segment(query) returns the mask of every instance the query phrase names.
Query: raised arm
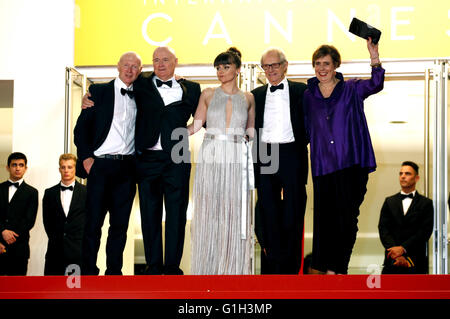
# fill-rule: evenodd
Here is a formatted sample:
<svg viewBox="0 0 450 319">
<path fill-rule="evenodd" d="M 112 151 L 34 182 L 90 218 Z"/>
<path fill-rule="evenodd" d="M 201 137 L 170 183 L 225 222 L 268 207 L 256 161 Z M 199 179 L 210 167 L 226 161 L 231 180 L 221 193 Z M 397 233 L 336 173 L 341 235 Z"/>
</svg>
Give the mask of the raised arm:
<svg viewBox="0 0 450 319">
<path fill-rule="evenodd" d="M 379 53 L 378 48 L 379 44 L 373 44 L 370 37 L 367 41 L 367 46 L 370 56 L 372 70 L 371 71 L 371 78 L 364 80 L 360 79 L 356 81 L 356 85 L 359 96 L 364 99 L 371 95 L 379 92 L 383 89 L 384 85 L 384 79 L 385 71 L 382 67 L 379 57 Z"/>
<path fill-rule="evenodd" d="M 370 56 L 371 62 L 371 66 L 380 66 L 381 64 L 379 57 L 378 44 L 379 43 L 375 44 L 372 43 L 372 40 L 369 36 L 369 38 L 367 41 L 367 46 Z"/>
</svg>

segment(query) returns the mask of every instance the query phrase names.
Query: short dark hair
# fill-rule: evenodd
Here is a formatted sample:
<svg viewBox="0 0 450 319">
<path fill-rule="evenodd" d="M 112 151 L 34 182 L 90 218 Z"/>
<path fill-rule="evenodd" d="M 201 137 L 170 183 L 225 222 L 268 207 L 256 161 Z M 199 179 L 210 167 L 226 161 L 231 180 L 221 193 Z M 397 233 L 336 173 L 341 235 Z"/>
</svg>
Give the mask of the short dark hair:
<svg viewBox="0 0 450 319">
<path fill-rule="evenodd" d="M 12 160 L 16 160 L 23 159 L 25 161 L 25 165 L 27 165 L 27 158 L 24 153 L 18 152 L 12 152 L 8 157 L 7 162 L 8 168 L 10 165 Z"/>
<path fill-rule="evenodd" d="M 238 49 L 234 47 L 231 47 L 225 52 L 220 53 L 215 59 L 214 62 L 214 67 L 216 67 L 220 65 L 233 64 L 239 69 L 241 66 L 241 57 L 242 57 L 241 53 Z"/>
<path fill-rule="evenodd" d="M 415 163 L 411 161 L 404 161 L 401 166 L 408 166 L 412 167 L 415 171 L 418 176 L 419 173 L 419 166 Z"/>
<path fill-rule="evenodd" d="M 340 66 L 341 62 L 341 57 L 338 50 L 333 46 L 324 44 L 319 47 L 313 54 L 312 59 L 312 64 L 314 68 L 315 66 L 315 61 L 320 58 L 330 55 L 332 59 L 334 65 L 337 69 Z"/>
</svg>

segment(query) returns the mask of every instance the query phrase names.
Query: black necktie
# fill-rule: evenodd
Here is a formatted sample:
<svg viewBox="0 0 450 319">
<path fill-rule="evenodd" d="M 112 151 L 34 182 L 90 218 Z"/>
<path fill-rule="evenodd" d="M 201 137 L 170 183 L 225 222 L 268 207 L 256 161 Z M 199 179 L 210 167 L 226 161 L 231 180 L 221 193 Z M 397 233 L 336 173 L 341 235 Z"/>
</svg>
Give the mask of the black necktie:
<svg viewBox="0 0 450 319">
<path fill-rule="evenodd" d="M 62 185 L 60 185 L 60 187 L 61 191 L 65 191 L 68 190 L 73 191 L 73 186 L 70 186 L 66 187 Z"/>
<path fill-rule="evenodd" d="M 132 90 L 128 90 L 123 88 L 121 88 L 121 94 L 123 95 L 128 94 L 129 97 L 132 98 L 134 97 L 134 92 Z"/>
<path fill-rule="evenodd" d="M 412 193 L 408 193 L 410 194 L 400 194 L 402 200 L 406 199 L 404 198 L 409 198 L 413 199 L 414 198 L 414 194 Z"/>
<path fill-rule="evenodd" d="M 156 81 L 157 87 L 161 87 L 164 84 L 170 87 L 172 87 L 172 80 L 166 81 L 162 81 L 158 79 L 156 79 Z"/>
<path fill-rule="evenodd" d="M 272 93 L 279 89 L 283 90 L 284 88 L 284 84 L 282 83 L 276 86 L 272 86 L 271 85 L 270 90 Z"/>
<path fill-rule="evenodd" d="M 9 187 L 12 186 L 16 186 L 14 187 L 19 188 L 20 184 L 19 186 L 19 182 L 15 182 L 7 181 Z"/>
</svg>

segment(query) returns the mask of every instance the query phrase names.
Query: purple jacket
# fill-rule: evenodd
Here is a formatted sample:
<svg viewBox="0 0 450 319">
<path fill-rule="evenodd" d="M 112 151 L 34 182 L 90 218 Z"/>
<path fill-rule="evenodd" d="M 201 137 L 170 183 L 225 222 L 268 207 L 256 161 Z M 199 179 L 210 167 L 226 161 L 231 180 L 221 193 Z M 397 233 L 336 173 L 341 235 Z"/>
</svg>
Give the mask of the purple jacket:
<svg viewBox="0 0 450 319">
<path fill-rule="evenodd" d="M 365 116 L 363 102 L 365 98 L 382 90 L 384 82 L 384 69 L 380 67 L 372 68 L 372 78 L 366 80 L 354 79 L 345 82 L 342 74 L 337 72 L 336 77 L 340 80 L 329 98 L 323 97 L 318 86 L 319 80 L 315 77 L 308 80 L 307 89 L 304 94 L 305 122 L 306 131 L 310 144 L 312 175 L 319 176 L 327 174 L 356 165 L 367 169 L 371 172 L 376 169 L 376 162 L 371 140 Z"/>
</svg>

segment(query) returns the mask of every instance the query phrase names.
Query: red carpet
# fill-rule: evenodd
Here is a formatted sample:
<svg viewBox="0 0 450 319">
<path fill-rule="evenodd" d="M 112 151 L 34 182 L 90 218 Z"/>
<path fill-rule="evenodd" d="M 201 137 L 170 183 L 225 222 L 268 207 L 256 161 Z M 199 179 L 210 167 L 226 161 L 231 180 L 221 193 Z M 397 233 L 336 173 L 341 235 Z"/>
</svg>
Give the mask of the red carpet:
<svg viewBox="0 0 450 319">
<path fill-rule="evenodd" d="M 59 277 L 0 277 L 0 299 L 181 299 L 450 299 L 450 275 L 389 275 L 377 276 L 363 275 L 331 276 L 308 275 L 292 276 L 258 276 L 139 276 Z"/>
</svg>

